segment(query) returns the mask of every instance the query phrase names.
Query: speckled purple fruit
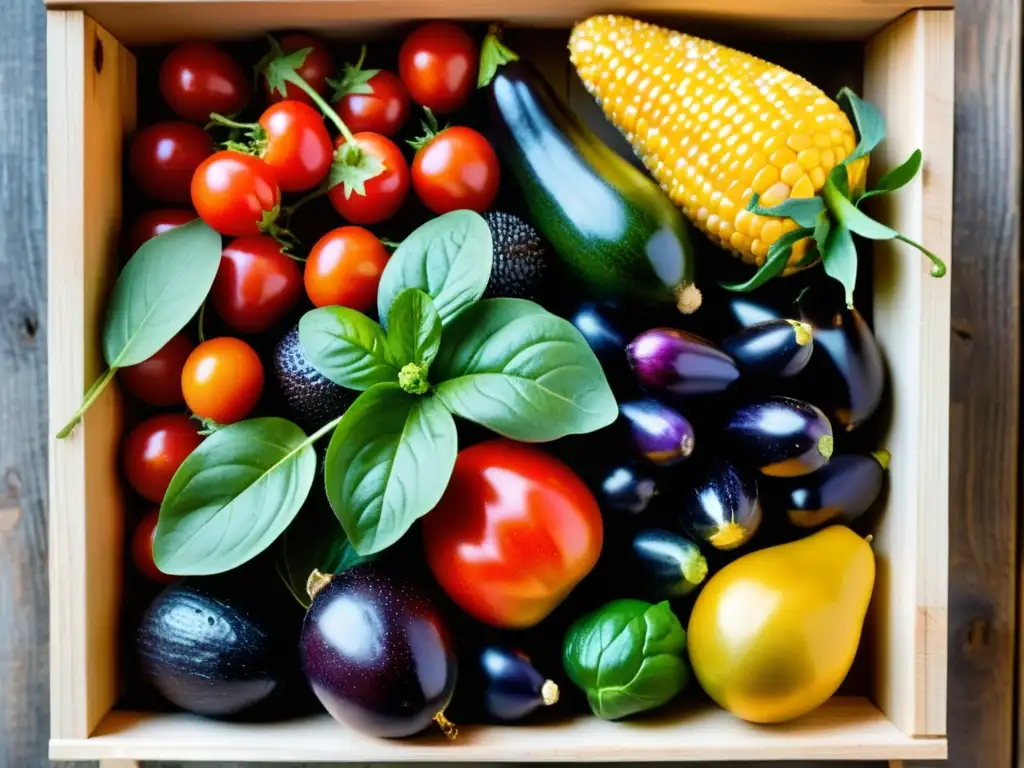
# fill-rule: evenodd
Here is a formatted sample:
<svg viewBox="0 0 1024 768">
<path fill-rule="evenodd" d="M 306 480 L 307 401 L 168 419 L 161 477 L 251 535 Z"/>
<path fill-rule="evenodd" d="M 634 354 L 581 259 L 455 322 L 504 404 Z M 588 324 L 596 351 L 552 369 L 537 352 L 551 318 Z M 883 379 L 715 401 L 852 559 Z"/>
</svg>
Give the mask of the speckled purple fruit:
<svg viewBox="0 0 1024 768">
<path fill-rule="evenodd" d="M 408 736 L 424 730 L 448 706 L 456 684 L 457 664 L 442 617 L 425 595 L 411 583 L 369 562 L 334 576 L 315 596 L 302 626 L 301 652 L 304 671 L 313 690 L 327 711 L 340 723 L 370 735 L 394 738 Z"/>
</svg>

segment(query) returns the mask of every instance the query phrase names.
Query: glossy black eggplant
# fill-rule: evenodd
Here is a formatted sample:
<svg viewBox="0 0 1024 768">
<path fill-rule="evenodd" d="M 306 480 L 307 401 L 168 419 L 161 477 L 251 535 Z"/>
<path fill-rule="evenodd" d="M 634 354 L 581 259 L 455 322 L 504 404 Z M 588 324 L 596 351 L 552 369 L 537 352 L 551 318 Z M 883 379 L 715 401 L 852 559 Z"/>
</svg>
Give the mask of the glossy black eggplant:
<svg viewBox="0 0 1024 768">
<path fill-rule="evenodd" d="M 601 479 L 597 494 L 599 503 L 602 509 L 612 510 L 629 515 L 638 515 L 644 513 L 658 494 L 657 482 L 651 473 L 647 472 L 644 468 L 631 463 L 611 467 Z"/>
<path fill-rule="evenodd" d="M 342 724 L 374 736 L 398 738 L 418 733 L 435 721 L 448 733 L 451 726 L 443 714 L 452 697 L 457 677 L 457 664 L 446 625 L 433 603 L 411 581 L 375 563 L 366 563 L 333 576 L 316 575 L 310 579 L 312 602 L 303 623 L 300 645 L 303 668 L 311 687 L 327 711 Z"/>
<path fill-rule="evenodd" d="M 724 327 L 739 330 L 773 320 L 783 319 L 782 314 L 766 304 L 757 301 L 744 295 L 730 292 L 719 301 L 716 296 L 716 303 L 724 316 L 721 323 Z"/>
<path fill-rule="evenodd" d="M 621 310 L 615 305 L 608 302 L 585 301 L 569 314 L 568 319 L 580 332 L 605 369 L 626 369 L 626 355 L 625 350 L 628 338 L 622 327 L 620 318 Z"/>
<path fill-rule="evenodd" d="M 639 384 L 648 390 L 669 392 L 681 396 L 694 396 L 714 394 L 725 391 L 740 377 L 736 364 L 730 356 L 707 340 L 694 334 L 671 328 L 660 327 L 645 331 L 634 338 L 626 347 L 627 360 Z"/>
<path fill-rule="evenodd" d="M 825 408 L 841 430 L 852 431 L 865 422 L 879 409 L 885 391 L 886 379 L 883 357 L 874 334 L 861 314 L 854 308 L 843 306 L 824 320 L 814 320 L 817 316 L 807 312 L 804 319 L 809 319 L 813 328 L 815 351 L 807 371 L 809 380 L 813 381 L 813 400 Z"/>
<path fill-rule="evenodd" d="M 639 596 L 652 601 L 681 598 L 694 593 L 703 583 L 708 573 L 708 563 L 698 544 L 693 540 L 667 530 L 651 528 L 637 531 L 633 534 L 630 544 L 631 565 L 636 577 L 629 582 L 641 592 Z"/>
<path fill-rule="evenodd" d="M 560 694 L 558 684 L 538 672 L 529 658 L 521 651 L 503 646 L 495 645 L 486 647 L 480 652 L 478 673 L 481 681 L 482 703 L 484 712 L 492 719 L 502 721 L 514 721 L 525 717 L 539 708 L 556 704 Z"/>
<path fill-rule="evenodd" d="M 830 523 L 853 524 L 879 497 L 890 457 L 887 451 L 882 450 L 869 455 L 849 454 L 835 456 L 823 467 L 813 474 L 780 482 L 766 495 L 765 504 L 769 509 L 782 509 L 792 524 L 801 528 L 814 528 Z"/>
<path fill-rule="evenodd" d="M 794 477 L 808 474 L 819 469 L 827 463 L 833 452 L 833 432 L 829 420 L 818 407 L 802 401 L 785 397 L 770 397 L 740 406 L 730 414 L 722 433 L 723 444 L 731 455 L 740 463 L 774 477 Z"/>
<path fill-rule="evenodd" d="M 805 322 L 788 319 L 778 319 L 752 325 L 725 338 L 722 343 L 723 350 L 733 358 L 744 376 L 789 378 L 796 375 L 804 369 L 811 358 L 814 346 L 811 326 Z"/>
<path fill-rule="evenodd" d="M 143 676 L 162 697 L 186 711 L 217 718 L 241 716 L 265 703 L 289 682 L 288 676 L 298 671 L 294 661 L 294 637 L 282 629 L 281 622 L 256 601 L 236 589 L 229 589 L 216 580 L 192 579 L 167 587 L 151 602 L 136 630 L 136 653 Z"/>
<path fill-rule="evenodd" d="M 684 530 L 699 541 L 703 541 L 720 550 L 730 550 L 743 546 L 753 537 L 761 524 L 762 511 L 756 474 L 717 457 L 711 459 L 699 472 L 687 490 L 681 494 L 678 509 L 678 521 Z"/>
<path fill-rule="evenodd" d="M 619 406 L 620 417 L 624 422 L 630 439 L 638 454 L 657 466 L 671 466 L 684 460 L 692 454 L 695 446 L 695 435 L 691 423 L 676 410 L 654 399 L 645 398 L 623 402 Z"/>
</svg>

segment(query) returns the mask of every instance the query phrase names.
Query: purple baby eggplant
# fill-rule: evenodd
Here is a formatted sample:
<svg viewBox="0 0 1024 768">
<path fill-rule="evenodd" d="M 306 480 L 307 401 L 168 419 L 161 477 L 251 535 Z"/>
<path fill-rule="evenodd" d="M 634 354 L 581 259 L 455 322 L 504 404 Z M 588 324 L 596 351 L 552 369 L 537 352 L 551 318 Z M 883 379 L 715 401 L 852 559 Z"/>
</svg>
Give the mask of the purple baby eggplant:
<svg viewBox="0 0 1024 768">
<path fill-rule="evenodd" d="M 499 721 L 514 721 L 525 717 L 541 707 L 555 705 L 559 699 L 559 687 L 554 681 L 540 674 L 526 655 L 518 650 L 502 646 L 488 646 L 483 649 L 479 658 L 479 673 L 483 683 L 482 698 L 483 709 L 490 718 Z"/>
<path fill-rule="evenodd" d="M 744 376 L 791 378 L 804 369 L 812 356 L 813 346 L 811 326 L 804 322 L 786 319 L 776 319 L 748 327 L 726 338 L 721 346 L 734 360 Z"/>
<path fill-rule="evenodd" d="M 679 515 L 679 521 L 683 528 L 700 541 L 705 541 L 720 550 L 731 550 L 746 544 L 756 532 L 761 522 L 762 513 L 758 495 L 758 485 L 755 474 L 716 457 L 704 468 L 689 491 L 683 495 Z"/>
<path fill-rule="evenodd" d="M 686 396 L 695 396 L 719 393 L 727 389 L 739 376 L 737 366 L 730 356 L 702 337 L 672 328 L 654 328 L 638 335 L 626 348 L 627 358 L 637 380 L 644 388 Z"/>
<path fill-rule="evenodd" d="M 779 482 L 766 498 L 765 505 L 784 510 L 791 523 L 799 528 L 814 528 L 830 523 L 853 524 L 874 502 L 880 493 L 890 456 L 887 451 L 881 450 L 869 455 L 850 454 L 835 456 L 821 469 L 807 476 Z"/>
<path fill-rule="evenodd" d="M 602 479 L 598 491 L 600 507 L 629 515 L 638 515 L 644 512 L 658 493 L 656 479 L 642 468 L 631 464 L 622 464 L 610 468 Z"/>
<path fill-rule="evenodd" d="M 759 469 L 763 474 L 775 477 L 793 477 L 811 473 L 825 465 L 833 451 L 833 434 L 830 422 L 820 409 L 806 402 L 784 397 L 772 397 L 741 406 L 731 414 L 723 431 L 723 441 L 728 450 L 742 464 Z"/>
<path fill-rule="evenodd" d="M 621 403 L 619 407 L 620 414 L 627 426 L 630 437 L 638 453 L 652 463 L 659 466 L 669 466 L 680 462 L 690 456 L 695 446 L 695 437 L 693 429 L 689 421 L 675 410 L 653 399 L 646 398 Z"/>
<path fill-rule="evenodd" d="M 708 574 L 708 563 L 696 542 L 689 538 L 666 530 L 652 528 L 638 531 L 633 534 L 630 544 L 631 553 L 628 564 L 637 576 L 632 582 L 644 597 L 653 601 L 675 599 L 694 594 L 700 588 Z"/>
</svg>

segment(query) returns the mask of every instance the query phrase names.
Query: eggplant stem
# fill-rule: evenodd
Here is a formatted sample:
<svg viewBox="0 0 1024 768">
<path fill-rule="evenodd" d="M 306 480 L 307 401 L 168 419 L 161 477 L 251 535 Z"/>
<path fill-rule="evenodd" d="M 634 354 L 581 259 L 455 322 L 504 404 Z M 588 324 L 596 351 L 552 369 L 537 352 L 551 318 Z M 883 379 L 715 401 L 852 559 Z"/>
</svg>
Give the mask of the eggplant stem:
<svg viewBox="0 0 1024 768">
<path fill-rule="evenodd" d="M 827 459 L 831 457 L 834 449 L 834 440 L 832 436 L 827 434 L 821 436 L 818 441 L 817 446 L 819 452 L 823 457 Z"/>
<path fill-rule="evenodd" d="M 700 585 L 705 579 L 708 572 L 708 564 L 705 556 L 701 553 L 695 558 L 687 560 L 681 566 L 682 575 L 687 582 L 694 585 Z"/>
<path fill-rule="evenodd" d="M 812 327 L 808 323 L 794 320 L 786 320 L 794 328 L 796 341 L 799 346 L 805 346 L 811 342 L 813 337 Z"/>
<path fill-rule="evenodd" d="M 326 586 L 330 583 L 332 576 L 329 574 L 325 574 L 315 568 L 307 578 L 306 587 L 307 593 L 311 600 Z"/>
<path fill-rule="evenodd" d="M 891 459 L 891 453 L 884 449 L 880 449 L 871 453 L 872 457 L 879 463 L 883 470 L 887 470 Z"/>
<path fill-rule="evenodd" d="M 442 710 L 433 716 L 433 720 L 437 723 L 444 734 L 449 740 L 455 740 L 458 735 L 458 729 L 444 714 Z"/>
<path fill-rule="evenodd" d="M 677 309 L 684 314 L 691 314 L 697 310 L 702 305 L 702 296 L 701 292 L 694 284 L 684 282 L 677 286 L 675 290 L 675 294 Z"/>
<path fill-rule="evenodd" d="M 557 703 L 560 697 L 560 690 L 558 685 L 552 680 L 546 679 L 541 688 L 541 698 L 545 706 L 551 706 Z"/>
<path fill-rule="evenodd" d="M 747 534 L 743 527 L 734 521 L 729 521 L 719 527 L 717 531 L 709 538 L 709 542 L 718 549 L 731 549 L 742 544 L 745 539 Z"/>
</svg>

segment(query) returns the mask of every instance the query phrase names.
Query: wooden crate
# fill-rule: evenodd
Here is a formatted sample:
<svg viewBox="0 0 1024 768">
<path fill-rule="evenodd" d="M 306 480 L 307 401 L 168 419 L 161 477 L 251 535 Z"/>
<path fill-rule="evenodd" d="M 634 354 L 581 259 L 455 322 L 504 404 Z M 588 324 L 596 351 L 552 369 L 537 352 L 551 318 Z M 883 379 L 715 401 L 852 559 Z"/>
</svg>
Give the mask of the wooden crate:
<svg viewBox="0 0 1024 768">
<path fill-rule="evenodd" d="M 746 724 L 711 707 L 635 723 L 610 723 L 587 717 L 566 724 L 468 729 L 454 744 L 433 737 L 387 742 L 344 732 L 327 716 L 270 725 L 225 724 L 186 715 L 123 711 L 115 707 L 119 691 L 119 620 L 124 532 L 117 452 L 122 433 L 121 404 L 115 387 L 102 395 L 71 438 L 50 444 L 51 758 L 58 760 L 99 760 L 126 766 L 137 760 L 377 761 L 566 761 L 804 759 L 911 760 L 945 758 L 948 495 L 949 320 L 952 273 L 943 280 L 929 278 L 927 262 L 902 243 L 879 243 L 874 264 L 874 326 L 890 367 L 894 415 L 886 441 L 894 456 L 886 509 L 876 539 L 878 578 L 864 641 L 871 664 L 870 697 L 838 697 L 798 722 L 768 728 Z M 136 121 L 136 74 L 132 46 L 199 36 L 224 39 L 284 28 L 306 28 L 349 36 L 412 18 L 501 19 L 514 25 L 561 28 L 588 13 L 609 9 L 608 3 L 477 0 L 309 0 L 295 3 L 276 0 L 85 0 L 71 4 L 51 1 L 47 21 L 49 188 L 49 384 L 51 435 L 76 408 L 86 387 L 103 369 L 98 333 L 107 289 L 116 273 L 122 198 L 122 148 Z M 926 157 L 922 175 L 890 199 L 882 220 L 929 246 L 950 264 L 953 110 L 953 11 L 949 0 L 925 3 L 901 0 L 824 0 L 815 7 L 799 0 L 617 0 L 611 8 L 691 28 L 773 36 L 781 50 L 809 39 L 854 39 L 863 61 L 863 95 L 885 114 L 890 136 L 874 154 L 876 167 L 889 168 L 919 146 Z M 569 87 L 564 53 L 552 49 L 550 60 L 564 69 L 554 81 L 586 113 L 581 89 Z M 592 108 L 587 119 L 603 120 Z"/>
</svg>

